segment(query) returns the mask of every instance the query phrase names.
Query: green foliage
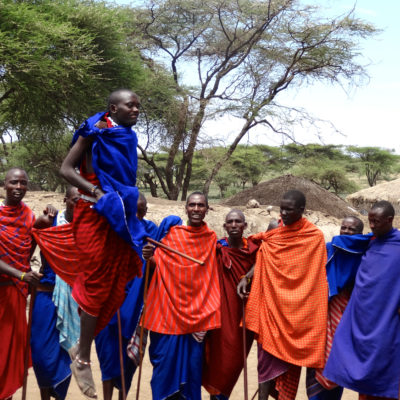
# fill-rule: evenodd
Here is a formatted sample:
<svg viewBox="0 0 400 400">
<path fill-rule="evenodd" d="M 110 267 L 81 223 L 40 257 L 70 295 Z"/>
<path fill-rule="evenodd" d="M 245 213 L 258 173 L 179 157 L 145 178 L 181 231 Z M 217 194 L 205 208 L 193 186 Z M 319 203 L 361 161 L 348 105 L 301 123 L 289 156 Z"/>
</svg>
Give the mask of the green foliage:
<svg viewBox="0 0 400 400">
<path fill-rule="evenodd" d="M 393 150 L 389 150 L 377 147 L 366 147 L 348 146 L 347 150 L 352 157 L 357 160 L 361 170 L 366 175 L 369 185 L 372 186 L 376 185 L 378 179 L 384 175 L 398 170 L 399 166 L 399 156 L 395 155 Z"/>
</svg>

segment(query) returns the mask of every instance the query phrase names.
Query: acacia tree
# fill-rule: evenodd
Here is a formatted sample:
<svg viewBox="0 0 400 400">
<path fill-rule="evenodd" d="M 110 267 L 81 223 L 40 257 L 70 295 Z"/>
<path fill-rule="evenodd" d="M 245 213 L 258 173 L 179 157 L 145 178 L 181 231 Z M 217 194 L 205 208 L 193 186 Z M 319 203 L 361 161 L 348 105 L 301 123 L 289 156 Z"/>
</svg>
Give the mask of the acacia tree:
<svg viewBox="0 0 400 400">
<path fill-rule="evenodd" d="M 177 199 L 180 191 L 185 199 L 191 176 L 194 151 L 202 136 L 202 127 L 205 120 L 228 112 L 240 118 L 243 123 L 238 129 L 236 137 L 205 180 L 204 191 L 208 192 L 211 183 L 221 167 L 230 157 L 243 137 L 255 126 L 262 125 L 278 133 L 286 133 L 275 118 L 282 117 L 283 124 L 294 117 L 296 110 L 286 109 L 277 103 L 278 94 L 292 86 L 301 86 L 317 80 L 323 80 L 333 83 L 343 81 L 354 82 L 356 78 L 364 76 L 364 68 L 357 62 L 359 40 L 374 33 L 374 27 L 355 18 L 352 11 L 347 15 L 332 19 L 322 19 L 316 7 L 304 6 L 299 2 L 291 0 L 209 0 L 205 1 L 181 0 L 150 0 L 145 8 L 136 8 L 134 14 L 138 30 L 134 31 L 132 37 L 147 41 L 142 47 L 142 53 L 148 56 L 154 55 L 168 64 L 175 82 L 177 97 L 181 102 L 174 123 L 166 127 L 162 145 L 169 144 L 165 180 L 158 171 L 159 167 L 150 156 L 146 147 L 141 147 L 143 157 L 152 166 L 168 199 Z M 176 157 L 180 150 L 182 155 L 178 163 Z M 178 174 L 173 174 L 173 165 L 178 169 Z"/>
</svg>

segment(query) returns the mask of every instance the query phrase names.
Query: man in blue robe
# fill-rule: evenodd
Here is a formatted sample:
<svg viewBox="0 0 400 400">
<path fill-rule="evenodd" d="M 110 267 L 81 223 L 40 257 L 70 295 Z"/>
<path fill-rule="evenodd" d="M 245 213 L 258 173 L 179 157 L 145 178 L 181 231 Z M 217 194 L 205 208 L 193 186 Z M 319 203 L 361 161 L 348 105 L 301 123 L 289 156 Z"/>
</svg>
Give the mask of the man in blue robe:
<svg viewBox="0 0 400 400">
<path fill-rule="evenodd" d="M 336 331 L 331 352 L 324 371 L 324 376 L 337 384 L 358 392 L 366 399 L 373 399 L 378 397 L 397 398 L 398 394 L 400 373 L 400 317 L 398 311 L 400 303 L 400 232 L 392 226 L 395 212 L 392 205 L 386 201 L 379 201 L 371 209 L 368 216 L 370 227 L 374 235 L 365 254 L 362 258 L 357 274 L 352 296 L 341 321 Z"/>
</svg>

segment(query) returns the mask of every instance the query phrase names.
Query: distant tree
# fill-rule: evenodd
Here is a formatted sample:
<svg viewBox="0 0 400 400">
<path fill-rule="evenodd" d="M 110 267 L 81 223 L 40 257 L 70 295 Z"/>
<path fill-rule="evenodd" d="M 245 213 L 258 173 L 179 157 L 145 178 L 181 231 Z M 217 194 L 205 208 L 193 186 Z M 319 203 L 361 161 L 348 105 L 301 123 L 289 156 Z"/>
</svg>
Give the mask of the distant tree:
<svg viewBox="0 0 400 400">
<path fill-rule="evenodd" d="M 352 11 L 341 17 L 329 19 L 321 17 L 316 7 L 302 5 L 301 1 L 285 0 L 215 0 L 205 1 L 183 0 L 151 0 L 143 7 L 136 7 L 131 16 L 138 22 L 131 36 L 134 42 L 141 46 L 143 57 L 156 56 L 168 63 L 176 86 L 176 96 L 182 105 L 176 109 L 175 125 L 168 125 L 159 141 L 160 146 L 165 146 L 166 137 L 169 145 L 165 182 L 163 189 L 169 198 L 177 199 L 180 193 L 185 200 L 193 169 L 193 155 L 204 139 L 202 128 L 205 120 L 228 113 L 241 119 L 236 136 L 213 167 L 204 184 L 204 191 L 208 192 L 212 181 L 220 169 L 231 156 L 243 137 L 257 125 L 264 126 L 278 134 L 284 133 L 295 113 L 299 118 L 298 110 L 280 106 L 277 102 L 280 93 L 291 87 L 301 87 L 318 80 L 333 83 L 354 82 L 366 72 L 359 63 L 358 40 L 369 36 L 375 32 L 374 27 L 355 18 Z M 183 72 L 190 70 L 190 89 L 186 88 Z M 146 156 L 147 148 L 141 147 L 145 159 L 152 160 Z M 172 170 L 173 165 L 179 169 L 176 175 Z M 152 164 L 156 171 L 161 166 Z M 282 125 L 275 123 L 280 118 Z"/>
<path fill-rule="evenodd" d="M 370 186 L 375 186 L 379 178 L 384 174 L 394 171 L 399 162 L 399 157 L 394 154 L 394 150 L 389 150 L 377 147 L 366 147 L 348 146 L 347 150 L 351 156 L 358 160 L 361 166 L 361 169 L 366 176 Z"/>
</svg>

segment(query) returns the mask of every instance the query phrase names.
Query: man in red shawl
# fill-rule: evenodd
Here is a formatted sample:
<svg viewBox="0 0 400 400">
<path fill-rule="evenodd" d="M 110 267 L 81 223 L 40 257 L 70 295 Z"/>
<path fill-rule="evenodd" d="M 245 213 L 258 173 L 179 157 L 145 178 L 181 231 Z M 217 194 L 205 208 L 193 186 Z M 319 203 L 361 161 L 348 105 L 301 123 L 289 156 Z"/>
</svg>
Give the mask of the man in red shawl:
<svg viewBox="0 0 400 400">
<path fill-rule="evenodd" d="M 110 94 L 108 102 L 108 111 L 99 113 L 89 118 L 75 133 L 72 146 L 61 167 L 61 175 L 71 184 L 79 188 L 82 195 L 75 208 L 72 226 L 74 241 L 73 245 L 78 250 L 77 261 L 81 271 L 72 283 L 73 287 L 72 296 L 79 305 L 81 322 L 80 341 L 69 352 L 73 359 L 71 370 L 83 394 L 90 398 L 98 398 L 90 366 L 90 350 L 94 337 L 110 320 L 124 300 L 126 283 L 136 276 L 141 276 L 142 263 L 136 251 L 138 244 L 140 228 L 145 233 L 136 216 L 136 208 L 138 193 L 136 185 L 137 155 L 137 137 L 131 126 L 136 124 L 139 113 L 140 103 L 137 95 L 128 89 L 119 89 Z M 54 256 L 45 254 L 50 263 L 54 262 Z M 75 170 L 80 166 L 80 174 Z M 56 266 L 52 264 L 58 274 Z"/>
<path fill-rule="evenodd" d="M 255 262 L 258 246 L 252 241 L 243 237 L 243 233 L 247 226 L 244 214 L 239 210 L 232 210 L 226 215 L 224 227 L 229 237 L 217 241 L 217 256 L 220 280 L 221 298 L 221 328 L 210 331 L 206 337 L 205 344 L 205 358 L 203 368 L 202 384 L 211 395 L 219 395 L 218 398 L 229 398 L 244 366 L 243 343 L 243 329 L 239 326 L 243 316 L 243 300 L 237 295 L 237 286 L 242 277 L 249 271 Z M 246 356 L 250 350 L 254 335 L 251 331 L 247 331 L 246 338 Z"/>
<path fill-rule="evenodd" d="M 170 399 L 182 399 L 201 400 L 201 385 L 203 349 L 203 340 L 207 331 L 218 328 L 221 324 L 220 305 L 220 291 L 216 258 L 216 235 L 203 221 L 208 210 L 208 203 L 205 195 L 199 192 L 194 192 L 187 198 L 186 209 L 188 220 L 188 226 L 173 226 L 161 242 L 205 263 L 201 265 L 158 247 L 151 258 L 153 252 L 151 246 L 144 246 L 143 251 L 144 258 L 156 266 L 149 288 L 147 300 L 147 311 L 142 325 L 150 331 L 151 344 L 149 350 L 150 359 L 153 366 L 153 376 L 151 382 L 153 400 Z"/>
<path fill-rule="evenodd" d="M 31 362 L 28 358 L 29 365 L 25 365 L 25 356 L 27 352 L 27 335 L 26 302 L 28 294 L 28 284 L 38 285 L 42 274 L 30 270 L 30 261 L 32 250 L 32 239 L 31 232 L 35 218 L 33 212 L 22 201 L 27 190 L 28 178 L 24 170 L 17 168 L 12 168 L 6 173 L 5 184 L 6 198 L 0 206 L 0 336 L 1 340 L 0 353 L 0 399 L 11 399 L 12 395 L 23 385 L 25 367 L 31 366 Z"/>
<path fill-rule="evenodd" d="M 263 390 L 259 394 L 259 399 L 266 399 L 273 388 L 278 392 L 277 400 L 295 400 L 302 366 L 320 368 L 324 366 L 327 320 L 328 288 L 325 267 L 327 257 L 324 236 L 318 228 L 302 217 L 305 207 L 305 195 L 297 190 L 290 190 L 283 195 L 280 206 L 281 219 L 284 225 L 272 230 L 251 236 L 254 241 L 260 240 L 261 244 L 257 256 L 251 289 L 246 307 L 246 327 L 255 333 L 257 342 L 261 345 L 264 356 L 263 371 L 258 370 L 264 378 Z"/>
</svg>

